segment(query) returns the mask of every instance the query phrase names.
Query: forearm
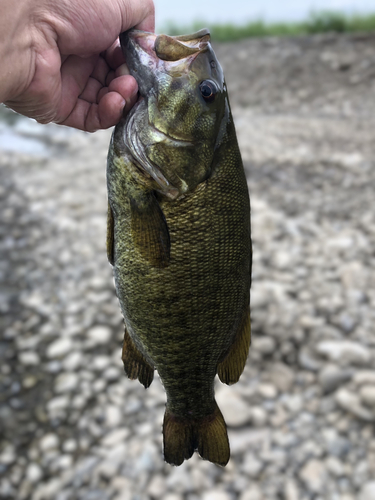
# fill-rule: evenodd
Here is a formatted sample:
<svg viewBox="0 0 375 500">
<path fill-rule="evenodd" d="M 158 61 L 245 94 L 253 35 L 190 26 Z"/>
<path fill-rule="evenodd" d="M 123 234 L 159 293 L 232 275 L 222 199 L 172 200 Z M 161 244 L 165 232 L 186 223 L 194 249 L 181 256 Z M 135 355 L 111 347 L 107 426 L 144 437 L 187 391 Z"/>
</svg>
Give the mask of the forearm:
<svg viewBox="0 0 375 500">
<path fill-rule="evenodd" d="M 31 80 L 33 75 L 33 69 L 35 65 L 33 46 L 33 39 L 34 31 L 31 25 L 31 17 L 30 8 L 33 3 L 28 0 L 1 0 L 0 33 L 0 56 L 1 66 L 0 89 L 0 103 L 15 97 L 23 91 Z"/>
</svg>

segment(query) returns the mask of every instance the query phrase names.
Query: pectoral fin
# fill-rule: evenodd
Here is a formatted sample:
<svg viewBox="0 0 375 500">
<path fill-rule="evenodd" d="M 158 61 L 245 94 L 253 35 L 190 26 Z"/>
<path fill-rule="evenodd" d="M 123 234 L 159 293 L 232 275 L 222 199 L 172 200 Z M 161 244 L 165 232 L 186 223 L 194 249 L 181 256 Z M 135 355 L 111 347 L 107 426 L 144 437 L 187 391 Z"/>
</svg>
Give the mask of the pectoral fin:
<svg viewBox="0 0 375 500">
<path fill-rule="evenodd" d="M 113 267 L 114 263 L 114 222 L 113 213 L 110 205 L 108 201 L 107 223 L 107 240 L 106 244 L 107 248 L 107 257 L 109 262 Z"/>
<path fill-rule="evenodd" d="M 166 220 L 158 202 L 153 193 L 149 193 L 136 198 L 130 198 L 131 212 L 131 228 L 133 240 L 137 249 L 144 258 L 154 267 L 163 268 L 169 266 L 170 254 L 170 241 L 169 232 Z"/>
</svg>

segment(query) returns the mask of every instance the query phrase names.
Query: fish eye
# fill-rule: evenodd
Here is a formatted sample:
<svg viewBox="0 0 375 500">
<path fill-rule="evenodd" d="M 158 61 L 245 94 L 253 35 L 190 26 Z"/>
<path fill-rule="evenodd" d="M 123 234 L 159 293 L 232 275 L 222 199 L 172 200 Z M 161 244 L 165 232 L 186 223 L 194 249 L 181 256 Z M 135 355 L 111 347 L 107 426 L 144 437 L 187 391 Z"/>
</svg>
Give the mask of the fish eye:
<svg viewBox="0 0 375 500">
<path fill-rule="evenodd" d="M 206 102 L 212 102 L 215 98 L 217 91 L 217 87 L 212 81 L 206 80 L 202 82 L 201 83 L 199 87 L 202 96 Z"/>
</svg>

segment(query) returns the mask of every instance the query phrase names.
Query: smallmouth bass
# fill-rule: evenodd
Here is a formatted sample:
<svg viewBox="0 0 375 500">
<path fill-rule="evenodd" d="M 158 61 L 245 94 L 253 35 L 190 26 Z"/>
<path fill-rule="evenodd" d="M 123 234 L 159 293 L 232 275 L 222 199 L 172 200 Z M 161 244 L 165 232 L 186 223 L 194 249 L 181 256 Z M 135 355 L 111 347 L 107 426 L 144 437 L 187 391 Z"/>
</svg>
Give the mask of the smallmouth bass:
<svg viewBox="0 0 375 500">
<path fill-rule="evenodd" d="M 130 30 L 119 37 L 131 73 L 137 80 L 141 98 L 126 117 L 116 126 L 111 141 L 107 163 L 108 208 L 107 250 L 109 262 L 113 265 L 116 290 L 125 323 L 125 332 L 122 356 L 125 371 L 130 379 L 138 379 L 146 388 L 151 384 L 156 368 L 166 391 L 167 401 L 163 425 L 164 457 L 169 464 L 179 465 L 197 450 L 202 458 L 222 466 L 228 463 L 230 452 L 225 422 L 215 400 L 214 381 L 216 373 L 224 384 L 237 383 L 245 365 L 250 343 L 250 314 L 249 310 L 252 257 L 250 223 L 250 205 L 247 184 L 232 118 L 222 69 L 211 47 L 209 30 L 202 30 L 194 34 L 174 37 Z"/>
</svg>

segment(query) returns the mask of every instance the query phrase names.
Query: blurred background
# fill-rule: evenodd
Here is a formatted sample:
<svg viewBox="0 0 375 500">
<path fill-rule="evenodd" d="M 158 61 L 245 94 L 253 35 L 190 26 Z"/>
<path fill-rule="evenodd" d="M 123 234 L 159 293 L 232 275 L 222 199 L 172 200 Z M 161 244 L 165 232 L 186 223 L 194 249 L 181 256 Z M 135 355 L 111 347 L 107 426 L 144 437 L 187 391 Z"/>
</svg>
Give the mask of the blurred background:
<svg viewBox="0 0 375 500">
<path fill-rule="evenodd" d="M 229 388 L 217 382 L 217 399 L 228 425 L 232 457 L 225 470 L 201 460 L 196 456 L 177 469 L 163 463 L 161 427 L 166 397 L 157 376 L 147 392 L 138 382 L 126 380 L 120 360 L 123 325 L 105 252 L 106 206 L 105 164 L 111 130 L 91 135 L 53 125 L 43 126 L 0 108 L 0 498 L 6 500 L 371 500 L 375 500 L 375 251 L 374 168 L 375 148 L 375 35 L 370 3 L 350 1 L 261 3 L 190 2 L 186 5 L 157 0 L 157 29 L 190 27 L 197 20 L 216 29 L 213 45 L 224 69 L 251 196 L 254 252 L 252 299 L 253 343 L 241 382 Z M 321 7 L 333 9 L 330 13 L 320 13 Z"/>
</svg>

